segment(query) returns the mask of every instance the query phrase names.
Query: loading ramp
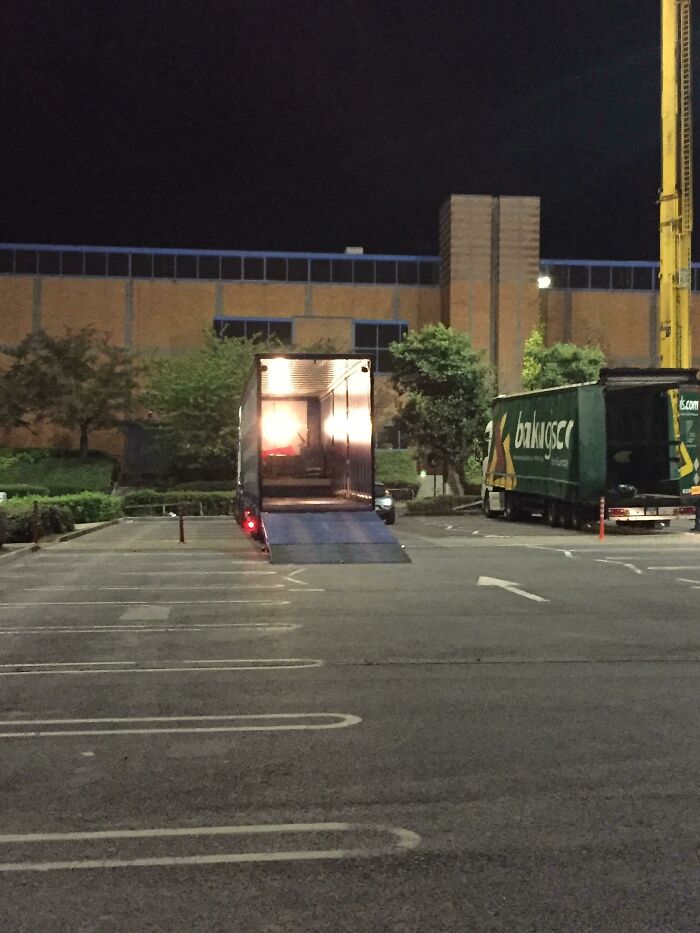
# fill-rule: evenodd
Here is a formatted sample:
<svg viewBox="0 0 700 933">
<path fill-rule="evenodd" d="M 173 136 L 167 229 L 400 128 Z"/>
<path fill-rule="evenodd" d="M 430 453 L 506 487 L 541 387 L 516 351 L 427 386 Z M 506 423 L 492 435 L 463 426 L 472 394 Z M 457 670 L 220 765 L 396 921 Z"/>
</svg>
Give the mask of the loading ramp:
<svg viewBox="0 0 700 933">
<path fill-rule="evenodd" d="M 406 563 L 411 561 L 392 533 L 375 512 L 358 512 L 263 512 L 261 516 L 263 533 L 269 550 L 271 563 L 286 564 L 398 563 Z"/>
</svg>

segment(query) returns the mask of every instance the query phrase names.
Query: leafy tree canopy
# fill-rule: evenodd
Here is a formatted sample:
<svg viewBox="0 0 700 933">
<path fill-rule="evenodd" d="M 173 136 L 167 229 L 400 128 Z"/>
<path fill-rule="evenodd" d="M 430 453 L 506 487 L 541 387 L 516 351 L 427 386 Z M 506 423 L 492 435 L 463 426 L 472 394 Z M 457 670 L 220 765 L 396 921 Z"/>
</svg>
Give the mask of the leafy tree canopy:
<svg viewBox="0 0 700 933">
<path fill-rule="evenodd" d="M 111 345 L 107 337 L 98 334 L 92 326 L 75 331 L 68 329 L 60 336 L 52 336 L 42 331 L 28 335 L 18 346 L 3 351 L 11 361 L 4 377 L 10 387 L 5 407 L 10 410 L 2 413 L 14 424 L 47 421 L 70 430 L 79 430 L 79 449 L 82 457 L 87 453 L 90 433 L 97 429 L 117 426 L 132 410 L 138 371 L 131 353 L 125 348 Z"/>
<path fill-rule="evenodd" d="M 411 442 L 423 453 L 448 466 L 450 481 L 457 493 L 461 492 L 461 478 L 466 461 L 478 449 L 484 434 L 491 391 L 491 374 L 481 352 L 474 349 L 469 336 L 438 324 L 410 333 L 401 341 L 390 345 L 394 366 L 393 384 L 399 395 L 401 410 L 401 427 L 407 432 Z"/>
<path fill-rule="evenodd" d="M 207 330 L 202 347 L 176 357 L 154 358 L 148 366 L 143 403 L 155 416 L 163 442 L 172 454 L 184 463 L 200 462 L 208 466 L 226 466 L 235 462 L 238 434 L 239 408 L 246 379 L 252 367 L 254 354 L 265 349 L 261 344 L 244 338 L 223 339 Z"/>
<path fill-rule="evenodd" d="M 591 346 L 580 346 L 570 343 L 556 343 L 549 347 L 545 346 L 544 337 L 541 329 L 535 329 L 525 343 L 523 358 L 523 386 L 528 390 L 542 389 L 598 380 L 601 368 L 605 365 L 605 355 L 599 347 Z"/>
</svg>

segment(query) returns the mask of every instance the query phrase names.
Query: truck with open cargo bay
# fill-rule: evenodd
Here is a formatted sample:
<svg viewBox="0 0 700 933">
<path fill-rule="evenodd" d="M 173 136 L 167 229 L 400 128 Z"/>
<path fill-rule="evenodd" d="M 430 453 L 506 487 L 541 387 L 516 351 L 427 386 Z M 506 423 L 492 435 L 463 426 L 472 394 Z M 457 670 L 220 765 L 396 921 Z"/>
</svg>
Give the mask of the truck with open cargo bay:
<svg viewBox="0 0 700 933">
<path fill-rule="evenodd" d="M 267 543 L 272 560 L 295 562 L 405 561 L 404 553 L 375 511 L 373 403 L 373 377 L 371 361 L 361 354 L 309 354 L 279 351 L 258 354 L 243 394 L 240 415 L 236 516 L 247 531 Z"/>
<path fill-rule="evenodd" d="M 598 381 L 495 398 L 493 403 L 488 454 L 484 462 L 483 508 L 487 517 L 503 514 L 511 521 L 531 514 L 544 514 L 551 525 L 578 528 L 598 517 L 600 498 L 605 497 L 605 517 L 623 523 L 655 523 L 694 515 L 700 476 L 698 429 L 700 386 L 695 369 L 603 369 Z"/>
</svg>

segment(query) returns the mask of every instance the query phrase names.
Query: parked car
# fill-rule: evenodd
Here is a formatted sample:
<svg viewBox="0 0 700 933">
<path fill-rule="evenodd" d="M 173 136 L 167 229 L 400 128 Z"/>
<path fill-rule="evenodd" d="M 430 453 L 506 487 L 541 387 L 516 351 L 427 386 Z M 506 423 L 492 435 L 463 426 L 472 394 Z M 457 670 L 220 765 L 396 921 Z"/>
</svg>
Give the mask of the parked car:
<svg viewBox="0 0 700 933">
<path fill-rule="evenodd" d="M 396 518 L 395 505 L 394 500 L 388 491 L 384 483 L 377 482 L 374 487 L 375 491 L 375 508 L 377 513 L 384 521 L 388 525 L 394 525 Z"/>
</svg>

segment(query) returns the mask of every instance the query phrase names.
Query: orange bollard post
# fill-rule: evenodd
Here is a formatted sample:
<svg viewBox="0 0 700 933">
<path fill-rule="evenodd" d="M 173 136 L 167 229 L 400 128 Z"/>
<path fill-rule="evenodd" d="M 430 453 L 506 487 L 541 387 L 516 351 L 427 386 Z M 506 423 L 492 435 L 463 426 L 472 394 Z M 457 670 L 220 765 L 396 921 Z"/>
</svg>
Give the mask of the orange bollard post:
<svg viewBox="0 0 700 933">
<path fill-rule="evenodd" d="M 599 538 L 602 542 L 605 538 L 605 528 L 604 524 L 605 518 L 605 498 L 601 496 L 599 504 L 600 508 L 599 513 Z"/>
</svg>

